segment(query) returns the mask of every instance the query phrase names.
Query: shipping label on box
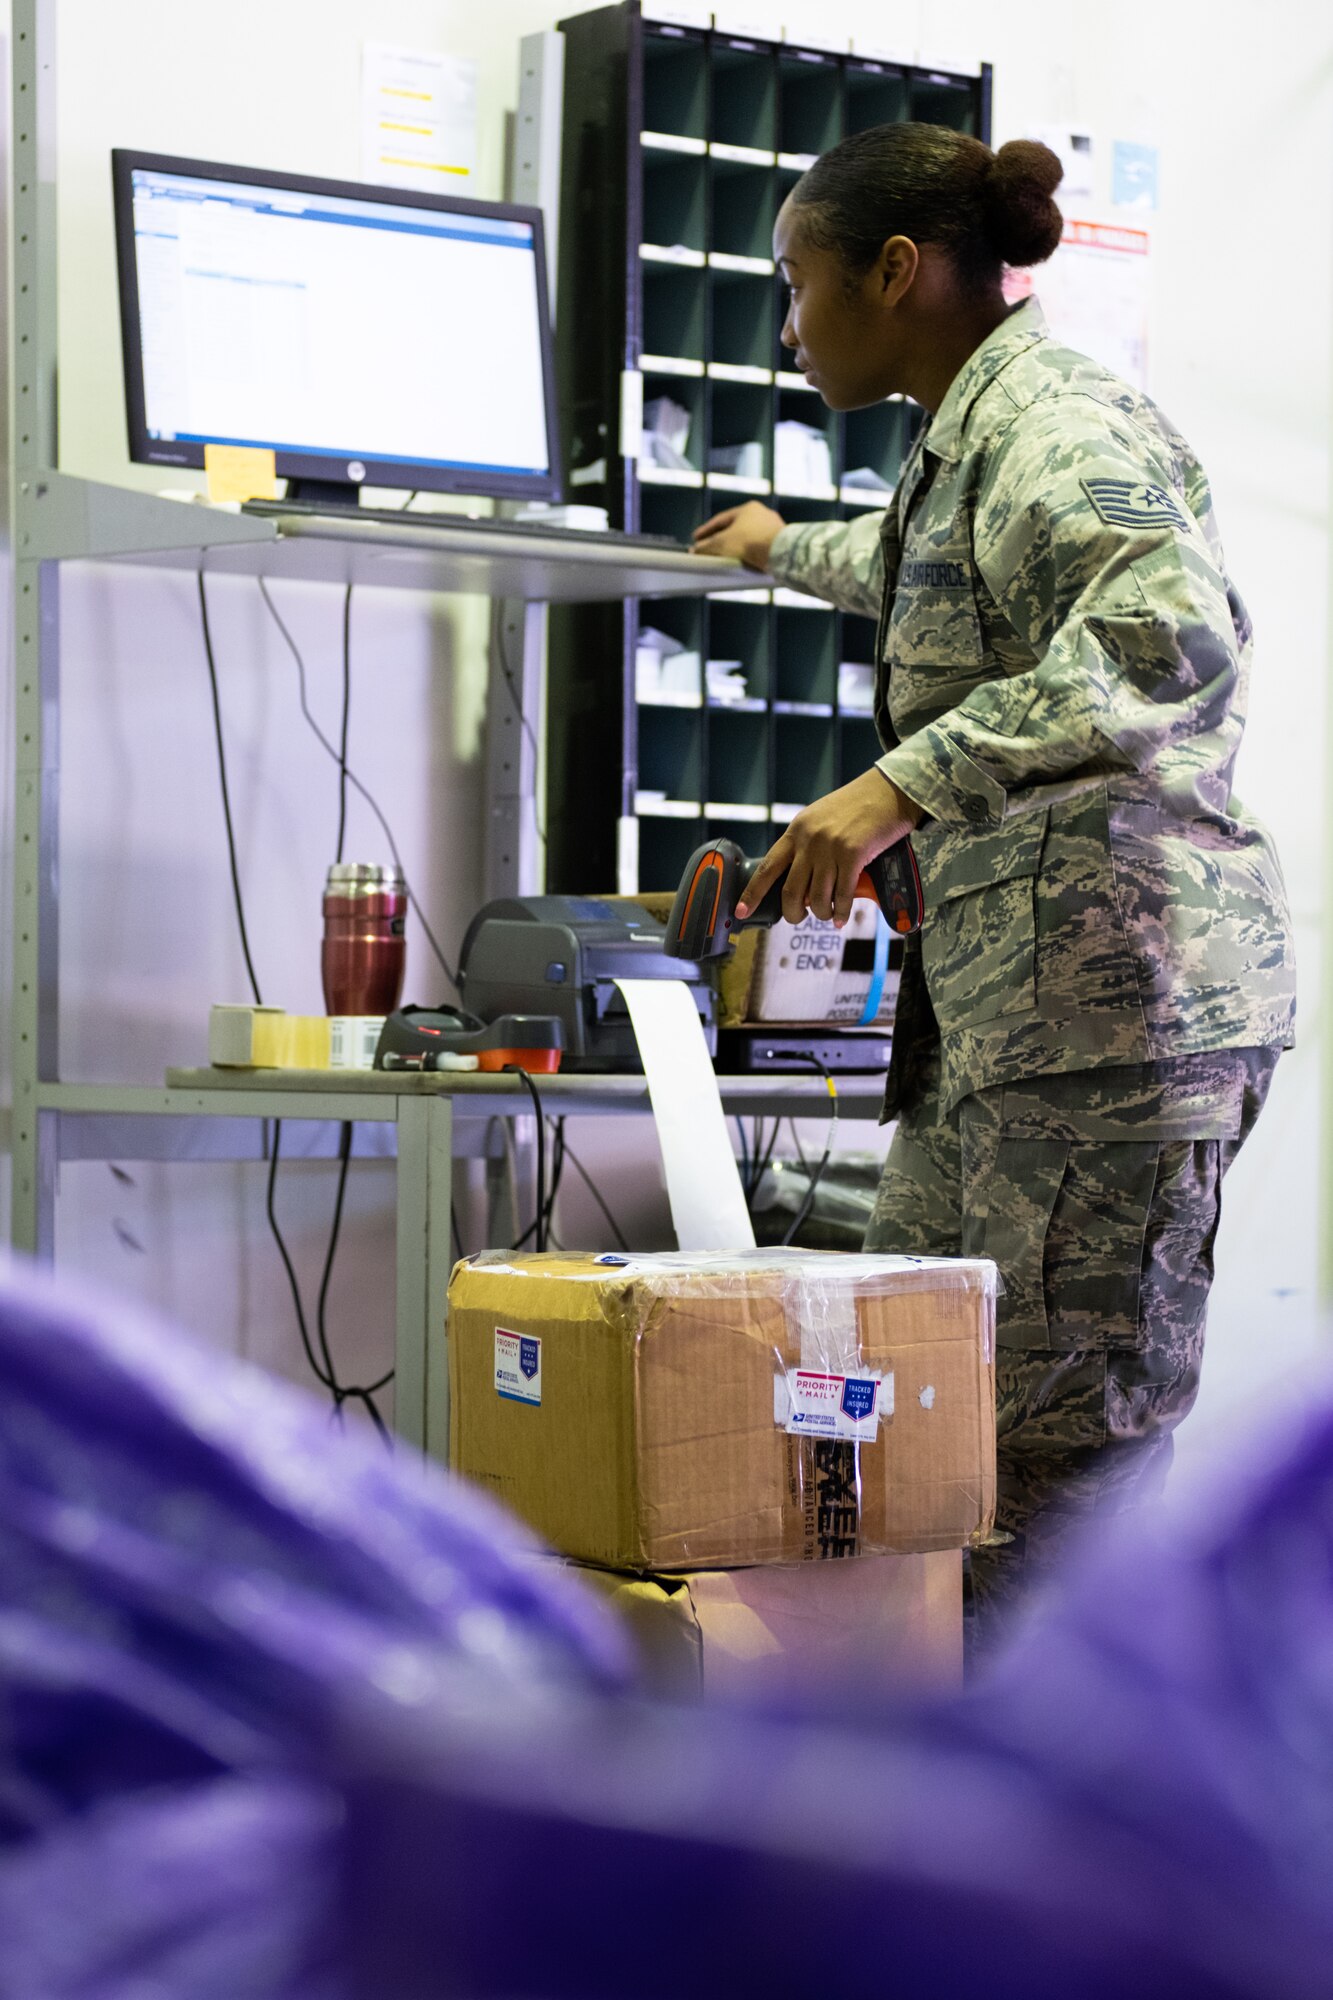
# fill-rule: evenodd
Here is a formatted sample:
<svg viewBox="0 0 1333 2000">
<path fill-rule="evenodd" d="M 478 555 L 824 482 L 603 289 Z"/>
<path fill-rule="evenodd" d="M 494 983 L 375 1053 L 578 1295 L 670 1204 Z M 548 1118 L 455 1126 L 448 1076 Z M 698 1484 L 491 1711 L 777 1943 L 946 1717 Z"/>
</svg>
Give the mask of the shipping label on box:
<svg viewBox="0 0 1333 2000">
<path fill-rule="evenodd" d="M 877 1437 L 881 1415 L 892 1415 L 893 1379 L 873 1372 L 862 1375 L 836 1373 L 791 1367 L 774 1381 L 774 1421 L 790 1435 L 819 1437 L 870 1443 Z"/>
<path fill-rule="evenodd" d="M 494 1335 L 495 1385 L 497 1394 L 508 1400 L 537 1405 L 542 1402 L 541 1355 L 542 1343 L 539 1337 L 526 1336 L 496 1326 Z"/>
</svg>

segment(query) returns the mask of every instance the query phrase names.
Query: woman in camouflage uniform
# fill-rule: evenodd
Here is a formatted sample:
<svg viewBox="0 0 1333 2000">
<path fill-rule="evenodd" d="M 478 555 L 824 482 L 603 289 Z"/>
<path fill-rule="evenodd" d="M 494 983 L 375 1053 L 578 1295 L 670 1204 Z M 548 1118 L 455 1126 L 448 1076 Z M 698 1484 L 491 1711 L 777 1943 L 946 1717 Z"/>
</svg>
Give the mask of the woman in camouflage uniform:
<svg viewBox="0 0 1333 2000">
<path fill-rule="evenodd" d="M 884 515 L 795 526 L 756 502 L 714 517 L 696 542 L 878 621 L 876 721 L 885 752 L 877 766 L 799 813 L 746 889 L 750 904 L 788 867 L 784 914 L 845 920 L 865 860 L 912 833 L 928 912 L 904 968 L 884 1117 L 898 1119 L 866 1244 L 876 1250 L 993 1256 L 1004 1279 L 998 1329 L 999 1539 L 972 1564 L 982 1631 L 1091 1507 L 1156 1488 L 1197 1388 L 1222 1176 L 1257 1115 L 1294 1016 L 1294 977 L 1283 881 L 1270 838 L 1230 793 L 1245 712 L 1252 635 L 1245 609 L 1226 572 L 1207 482 L 1187 443 L 1150 402 L 1101 367 L 1051 340 L 1036 299 L 1008 307 L 1001 271 L 1044 261 L 1060 242 L 1059 161 L 1031 141 L 990 149 L 946 128 L 909 124 L 860 133 L 819 159 L 779 214 L 774 253 L 792 294 L 782 338 L 830 408 L 851 410 L 903 392 L 929 412 Z"/>
</svg>

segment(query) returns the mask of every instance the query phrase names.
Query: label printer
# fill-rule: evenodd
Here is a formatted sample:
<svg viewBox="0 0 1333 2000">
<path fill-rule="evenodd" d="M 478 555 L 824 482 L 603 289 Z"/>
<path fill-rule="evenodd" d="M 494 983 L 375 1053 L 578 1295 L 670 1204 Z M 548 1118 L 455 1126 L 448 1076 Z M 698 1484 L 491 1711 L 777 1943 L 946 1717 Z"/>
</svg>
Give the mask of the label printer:
<svg viewBox="0 0 1333 2000">
<path fill-rule="evenodd" d="M 459 970 L 463 1005 L 486 1021 L 508 1013 L 557 1016 L 564 1031 L 563 1069 L 567 1072 L 642 1072 L 634 1029 L 616 979 L 672 979 L 688 986 L 699 1012 L 710 1054 L 717 1053 L 717 996 L 701 965 L 666 954 L 666 927 L 636 902 L 556 895 L 503 898 L 485 905 L 472 920 L 463 942 Z"/>
</svg>

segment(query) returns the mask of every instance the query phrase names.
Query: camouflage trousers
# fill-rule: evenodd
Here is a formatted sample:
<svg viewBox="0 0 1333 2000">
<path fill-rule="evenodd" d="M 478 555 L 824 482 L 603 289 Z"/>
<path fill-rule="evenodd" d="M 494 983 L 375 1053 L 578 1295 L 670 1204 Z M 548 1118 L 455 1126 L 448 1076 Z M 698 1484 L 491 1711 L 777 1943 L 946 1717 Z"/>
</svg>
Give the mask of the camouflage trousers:
<svg viewBox="0 0 1333 2000">
<path fill-rule="evenodd" d="M 1173 1452 L 1171 1432 L 1189 1410 L 1197 1393 L 1223 1177 L 1262 1107 L 1278 1052 L 1240 1050 L 1023 1081 L 980 1090 L 941 1116 L 937 1066 L 894 1132 L 865 1241 L 871 1251 L 993 1257 L 1004 1284 L 997 1306 L 998 1538 L 972 1554 L 973 1642 L 986 1648 L 1018 1599 L 1058 1561 L 1067 1537 L 1093 1510 L 1121 1508 L 1160 1491 Z"/>
</svg>

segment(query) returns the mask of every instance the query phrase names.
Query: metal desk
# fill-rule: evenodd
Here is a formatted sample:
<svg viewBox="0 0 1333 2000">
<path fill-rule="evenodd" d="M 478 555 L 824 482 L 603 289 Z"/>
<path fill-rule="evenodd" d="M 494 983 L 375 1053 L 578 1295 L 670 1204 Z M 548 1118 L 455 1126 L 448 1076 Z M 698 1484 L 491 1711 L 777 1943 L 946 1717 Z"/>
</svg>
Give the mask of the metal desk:
<svg viewBox="0 0 1333 2000">
<path fill-rule="evenodd" d="M 181 1069 L 168 1071 L 165 1089 L 61 1084 L 38 1084 L 38 1152 L 41 1176 L 52 1188 L 59 1160 L 265 1158 L 264 1120 L 376 1126 L 383 1143 L 373 1149 L 396 1157 L 395 1426 L 404 1438 L 442 1460 L 447 1457 L 448 1413 L 446 1294 L 453 1263 L 450 1214 L 455 1156 L 477 1150 L 489 1119 L 532 1115 L 531 1099 L 517 1077 L 505 1075 L 430 1075 L 362 1072 Z M 643 1075 L 576 1075 L 539 1078 L 541 1100 L 551 1115 L 652 1116 Z M 722 1102 L 728 1116 L 822 1116 L 829 1106 L 820 1077 L 765 1075 L 720 1078 Z M 884 1092 L 881 1077 L 848 1075 L 837 1080 L 841 1116 L 876 1121 Z"/>
</svg>

